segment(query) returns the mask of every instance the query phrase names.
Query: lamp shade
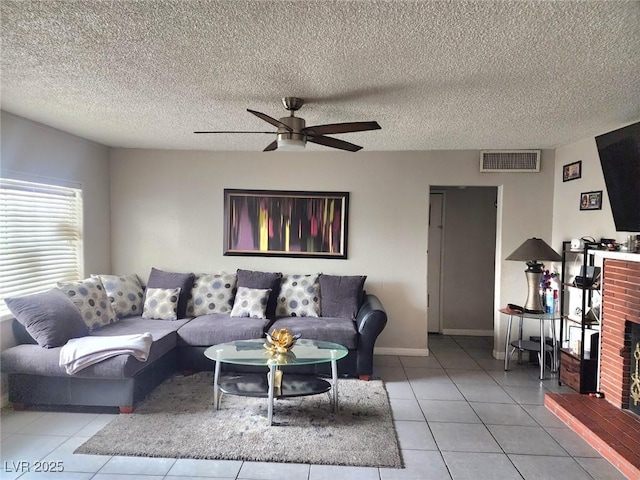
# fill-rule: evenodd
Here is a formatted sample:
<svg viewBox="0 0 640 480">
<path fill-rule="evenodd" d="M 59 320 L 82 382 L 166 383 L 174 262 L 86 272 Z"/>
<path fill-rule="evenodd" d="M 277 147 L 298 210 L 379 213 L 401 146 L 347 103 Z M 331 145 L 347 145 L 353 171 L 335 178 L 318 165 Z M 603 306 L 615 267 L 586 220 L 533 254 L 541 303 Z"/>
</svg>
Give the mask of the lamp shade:
<svg viewBox="0 0 640 480">
<path fill-rule="evenodd" d="M 544 240 L 534 237 L 527 240 L 512 253 L 506 257 L 506 260 L 524 261 L 528 262 L 533 261 L 553 261 L 557 262 L 562 260 L 561 256 L 547 244 Z"/>
<path fill-rule="evenodd" d="M 505 259 L 508 260 L 525 261 L 528 267 L 525 273 L 527 279 L 528 291 L 527 299 L 524 308 L 524 312 L 539 314 L 546 312 L 542 305 L 540 293 L 540 282 L 542 274 L 543 264 L 539 261 L 561 261 L 562 257 L 545 242 L 543 240 L 534 237 L 527 240 Z"/>
</svg>

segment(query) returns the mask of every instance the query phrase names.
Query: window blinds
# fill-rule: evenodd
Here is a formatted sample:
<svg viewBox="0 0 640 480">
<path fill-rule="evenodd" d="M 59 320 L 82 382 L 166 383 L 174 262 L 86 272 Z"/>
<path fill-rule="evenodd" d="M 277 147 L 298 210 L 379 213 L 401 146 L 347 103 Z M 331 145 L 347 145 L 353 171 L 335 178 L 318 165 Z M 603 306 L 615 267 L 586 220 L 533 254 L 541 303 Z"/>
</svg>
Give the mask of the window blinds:
<svg viewBox="0 0 640 480">
<path fill-rule="evenodd" d="M 82 274 L 82 191 L 77 189 L 0 178 L 0 299 L 40 292 L 55 287 L 56 282 L 72 281 L 80 279 Z M 0 300 L 0 316 L 4 316 L 9 312 L 4 302 Z"/>
</svg>

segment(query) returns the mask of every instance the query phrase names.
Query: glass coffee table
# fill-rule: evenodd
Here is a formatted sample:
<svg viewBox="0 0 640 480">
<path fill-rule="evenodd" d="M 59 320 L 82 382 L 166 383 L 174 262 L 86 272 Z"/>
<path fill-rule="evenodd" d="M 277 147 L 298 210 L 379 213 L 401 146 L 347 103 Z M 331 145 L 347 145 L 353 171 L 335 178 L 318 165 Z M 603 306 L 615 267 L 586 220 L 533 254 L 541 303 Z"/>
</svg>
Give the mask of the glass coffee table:
<svg viewBox="0 0 640 480">
<path fill-rule="evenodd" d="M 315 395 L 331 391 L 334 411 L 338 412 L 338 389 L 337 362 L 348 354 L 347 348 L 336 343 L 306 339 L 299 339 L 291 350 L 284 354 L 270 354 L 263 346 L 267 339 L 262 338 L 221 343 L 205 349 L 204 355 L 215 362 L 214 379 L 214 407 L 219 410 L 220 392 L 236 395 L 268 398 L 267 422 L 271 426 L 273 422 L 273 406 L 275 398 Z M 307 365 L 331 362 L 331 381 L 309 375 L 279 373 L 284 366 Z M 220 382 L 220 367 L 222 363 L 250 366 L 263 366 L 268 368 L 268 376 L 264 374 L 241 374 Z"/>
</svg>

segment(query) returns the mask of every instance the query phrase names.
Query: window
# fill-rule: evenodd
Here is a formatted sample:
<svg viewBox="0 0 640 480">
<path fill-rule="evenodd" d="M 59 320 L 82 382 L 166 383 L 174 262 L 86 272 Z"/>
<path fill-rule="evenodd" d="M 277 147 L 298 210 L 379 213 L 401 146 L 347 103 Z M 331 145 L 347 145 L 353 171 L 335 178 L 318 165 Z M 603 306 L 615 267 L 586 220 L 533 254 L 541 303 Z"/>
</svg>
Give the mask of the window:
<svg viewBox="0 0 640 480">
<path fill-rule="evenodd" d="M 82 274 L 82 191 L 78 189 L 0 178 L 0 299 L 40 292 L 55 287 L 57 281 L 71 281 L 80 279 Z M 0 317 L 6 316 L 9 311 L 4 302 L 0 300 Z"/>
</svg>

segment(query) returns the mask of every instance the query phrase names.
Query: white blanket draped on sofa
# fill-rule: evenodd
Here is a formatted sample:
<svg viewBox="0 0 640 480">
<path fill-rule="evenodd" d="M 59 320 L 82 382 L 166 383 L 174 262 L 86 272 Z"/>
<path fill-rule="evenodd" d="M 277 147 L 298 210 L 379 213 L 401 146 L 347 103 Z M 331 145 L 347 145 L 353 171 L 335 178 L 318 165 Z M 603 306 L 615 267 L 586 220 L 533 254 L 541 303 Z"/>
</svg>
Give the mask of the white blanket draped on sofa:
<svg viewBox="0 0 640 480">
<path fill-rule="evenodd" d="M 61 348 L 59 361 L 59 365 L 65 368 L 66 372 L 71 375 L 82 369 L 106 359 L 123 354 L 130 354 L 140 361 L 145 362 L 148 357 L 152 342 L 152 334 L 147 332 L 142 334 L 138 334 L 114 336 L 89 336 L 71 339 Z"/>
</svg>

